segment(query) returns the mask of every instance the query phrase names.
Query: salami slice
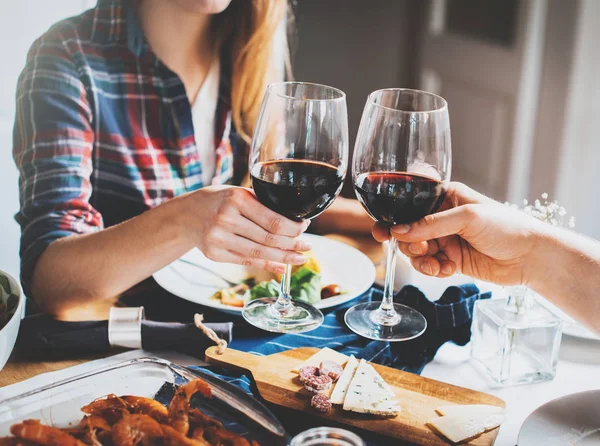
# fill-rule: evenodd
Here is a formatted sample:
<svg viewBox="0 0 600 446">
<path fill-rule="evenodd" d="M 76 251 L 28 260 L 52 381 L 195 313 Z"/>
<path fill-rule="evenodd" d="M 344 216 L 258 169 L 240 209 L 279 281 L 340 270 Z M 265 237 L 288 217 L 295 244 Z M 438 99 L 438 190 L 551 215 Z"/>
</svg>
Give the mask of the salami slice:
<svg viewBox="0 0 600 446">
<path fill-rule="evenodd" d="M 303 366 L 299 371 L 299 378 L 300 382 L 304 384 L 306 380 L 319 375 L 319 370 L 317 367 L 313 366 Z"/>
<path fill-rule="evenodd" d="M 315 394 L 311 399 L 311 406 L 319 412 L 326 413 L 331 409 L 332 405 L 330 400 L 328 396 L 323 394 Z"/>
<path fill-rule="evenodd" d="M 342 373 L 343 369 L 337 362 L 326 360 L 321 362 L 319 369 L 320 375 L 326 375 L 330 377 L 335 383 Z"/>
<path fill-rule="evenodd" d="M 330 388 L 333 382 L 331 378 L 327 375 L 320 375 L 316 376 L 308 377 L 303 383 L 305 388 L 309 391 L 315 393 L 321 392 L 326 390 Z"/>
</svg>

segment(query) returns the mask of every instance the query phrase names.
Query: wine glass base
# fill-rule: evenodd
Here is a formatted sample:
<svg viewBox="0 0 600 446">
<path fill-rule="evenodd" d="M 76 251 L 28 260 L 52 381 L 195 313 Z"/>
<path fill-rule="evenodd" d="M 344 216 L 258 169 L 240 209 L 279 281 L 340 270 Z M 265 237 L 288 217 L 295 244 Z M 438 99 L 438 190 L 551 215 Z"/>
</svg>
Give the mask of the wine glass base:
<svg viewBox="0 0 600 446">
<path fill-rule="evenodd" d="M 279 312 L 273 306 L 278 298 L 261 298 L 252 301 L 245 305 L 242 314 L 245 320 L 252 325 L 266 331 L 278 333 L 298 333 L 310 331 L 318 327 L 322 324 L 324 317 L 321 311 L 317 309 L 313 306 L 300 301 L 293 301 L 292 304 L 286 312 Z"/>
<path fill-rule="evenodd" d="M 417 311 L 407 306 L 394 303 L 393 306 L 397 315 L 389 317 L 378 310 L 382 302 L 370 302 L 368 303 L 358 304 L 347 311 L 344 318 L 347 325 L 352 331 L 361 336 L 369 339 L 393 342 L 407 341 L 418 337 L 424 333 L 427 327 L 427 322 L 423 315 Z"/>
</svg>

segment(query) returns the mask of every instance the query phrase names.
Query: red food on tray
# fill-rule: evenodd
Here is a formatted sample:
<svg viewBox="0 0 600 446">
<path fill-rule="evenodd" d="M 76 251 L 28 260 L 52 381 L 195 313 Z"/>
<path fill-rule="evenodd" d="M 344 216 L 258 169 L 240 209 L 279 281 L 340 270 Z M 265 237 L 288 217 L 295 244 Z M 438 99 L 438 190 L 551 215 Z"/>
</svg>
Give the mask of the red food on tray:
<svg viewBox="0 0 600 446">
<path fill-rule="evenodd" d="M 10 430 L 13 437 L 0 438 L 0 446 L 32 445 L 97 446 L 109 445 L 114 446 L 147 445 L 201 446 L 213 445 L 218 446 L 258 446 L 258 442 L 252 442 L 224 428 L 221 422 L 190 406 L 190 399 L 198 394 L 205 398 L 212 398 L 210 386 L 201 379 L 196 379 L 178 387 L 168 407 L 150 398 L 129 395 L 119 396 L 112 394 L 95 400 L 81 408 L 85 415 L 76 427 L 62 429 L 43 424 L 38 420 L 27 420 L 12 425 Z"/>
</svg>

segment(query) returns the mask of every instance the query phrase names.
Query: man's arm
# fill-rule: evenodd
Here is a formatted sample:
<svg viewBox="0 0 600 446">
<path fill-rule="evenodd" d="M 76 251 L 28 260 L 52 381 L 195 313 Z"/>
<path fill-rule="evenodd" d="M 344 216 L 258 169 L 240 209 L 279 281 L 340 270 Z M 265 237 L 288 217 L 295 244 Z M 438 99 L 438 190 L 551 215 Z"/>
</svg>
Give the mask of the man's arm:
<svg viewBox="0 0 600 446">
<path fill-rule="evenodd" d="M 526 278 L 527 285 L 577 319 L 600 333 L 600 243 L 596 241 L 567 230 L 547 227 L 536 236 L 536 246 L 528 263 Z"/>
<path fill-rule="evenodd" d="M 340 197 L 338 197 L 330 207 L 312 223 L 312 231 L 319 233 L 345 233 L 368 234 L 371 232 L 373 221 L 357 200 Z"/>
</svg>

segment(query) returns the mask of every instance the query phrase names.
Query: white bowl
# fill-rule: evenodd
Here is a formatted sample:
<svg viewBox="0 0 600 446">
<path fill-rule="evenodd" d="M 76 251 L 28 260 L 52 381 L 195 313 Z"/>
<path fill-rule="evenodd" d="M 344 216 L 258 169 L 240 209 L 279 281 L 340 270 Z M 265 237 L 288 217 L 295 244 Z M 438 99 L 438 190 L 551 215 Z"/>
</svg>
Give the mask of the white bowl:
<svg viewBox="0 0 600 446">
<path fill-rule="evenodd" d="M 25 302 L 25 298 L 19 282 L 9 274 L 1 270 L 0 271 L 0 276 L 3 276 L 7 278 L 9 283 L 11 294 L 18 296 L 18 303 L 15 311 L 5 326 L 0 329 L 0 372 L 8 360 L 14 347 L 20 327 L 21 320 L 24 314 Z M 7 296 L 4 292 L 0 291 L 0 300 L 5 304 Z"/>
</svg>

